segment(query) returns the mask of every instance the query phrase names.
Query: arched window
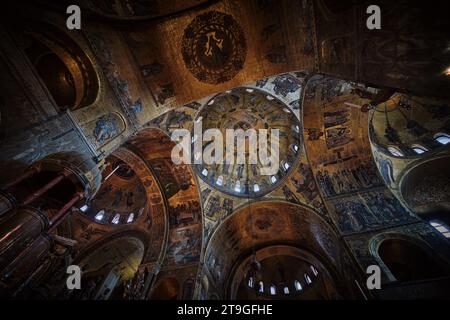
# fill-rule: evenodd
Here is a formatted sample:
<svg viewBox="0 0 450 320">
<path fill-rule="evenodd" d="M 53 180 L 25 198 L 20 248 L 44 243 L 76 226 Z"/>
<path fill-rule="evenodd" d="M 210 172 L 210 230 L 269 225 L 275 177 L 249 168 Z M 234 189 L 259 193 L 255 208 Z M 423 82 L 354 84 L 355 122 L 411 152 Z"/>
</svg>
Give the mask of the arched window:
<svg viewBox="0 0 450 320">
<path fill-rule="evenodd" d="M 283 169 L 286 171 L 288 171 L 290 167 L 290 164 L 286 162 L 283 162 Z"/>
<path fill-rule="evenodd" d="M 273 184 L 276 183 L 277 179 L 276 176 L 271 176 L 270 180 L 272 184 L 273 182 Z"/>
<path fill-rule="evenodd" d="M 448 227 L 443 223 L 440 221 L 434 220 L 430 222 L 431 226 L 432 226 L 445 237 L 448 239 L 450 239 L 450 231 Z"/>
<path fill-rule="evenodd" d="M 450 143 L 450 135 L 443 133 L 439 133 L 435 135 L 434 138 L 436 141 L 443 145 L 446 145 Z"/>
<path fill-rule="evenodd" d="M 272 284 L 270 287 L 270 294 L 272 295 L 276 295 L 276 286 Z"/>
<path fill-rule="evenodd" d="M 402 151 L 396 147 L 394 146 L 390 146 L 389 148 L 388 146 L 388 150 L 393 156 L 400 157 L 404 157 L 404 155 Z"/>
<path fill-rule="evenodd" d="M 234 190 L 237 192 L 241 192 L 241 185 L 239 180 L 237 181 L 236 182 Z"/>
<path fill-rule="evenodd" d="M 425 147 L 420 145 L 414 145 L 413 144 L 412 149 L 415 153 L 419 155 L 423 154 L 429 150 Z"/>
<path fill-rule="evenodd" d="M 248 280 L 248 284 L 247 282 L 248 287 L 253 288 L 254 282 L 253 277 L 250 277 Z"/>
<path fill-rule="evenodd" d="M 318 272 L 315 267 L 311 265 L 310 267 L 315 277 L 316 276 L 317 277 L 318 276 Z"/>
<path fill-rule="evenodd" d="M 202 170 L 202 175 L 206 177 L 208 175 L 208 171 L 206 168 Z"/>
<path fill-rule="evenodd" d="M 102 221 L 105 215 L 105 211 L 104 210 L 100 210 L 95 216 L 95 220 L 100 221 Z"/>
<path fill-rule="evenodd" d="M 300 131 L 300 127 L 297 125 L 296 125 L 291 128 L 297 133 L 301 132 Z"/>
<path fill-rule="evenodd" d="M 296 153 L 297 153 L 299 149 L 298 145 L 294 144 L 293 146 L 292 144 L 292 150 Z"/>
<path fill-rule="evenodd" d="M 285 295 L 289 295 L 290 293 L 290 291 L 288 287 L 286 285 L 283 290 L 283 291 Z"/>
<path fill-rule="evenodd" d="M 398 281 L 404 282 L 438 278 L 444 275 L 442 269 L 435 259 L 428 254 L 424 249 L 412 242 L 401 239 L 389 239 L 383 241 L 378 248 L 378 255 L 395 278 Z"/>
<path fill-rule="evenodd" d="M 307 284 L 311 284 L 312 282 L 312 281 L 308 274 L 305 273 L 304 276 L 304 278 Z"/>
<path fill-rule="evenodd" d="M 223 184 L 223 177 L 224 176 L 220 175 L 217 180 L 216 183 L 218 186 L 222 186 Z"/>
<path fill-rule="evenodd" d="M 259 192 L 260 190 L 260 188 L 258 184 L 254 184 L 253 188 L 254 192 Z"/>
<path fill-rule="evenodd" d="M 120 214 L 116 214 L 113 218 L 111 222 L 114 224 L 118 224 L 120 220 Z"/>
<path fill-rule="evenodd" d="M 264 293 L 264 284 L 261 280 L 259 283 L 259 293 Z"/>
<path fill-rule="evenodd" d="M 294 281 L 294 286 L 296 291 L 302 291 L 303 289 L 301 283 L 297 280 Z"/>
<path fill-rule="evenodd" d="M 89 206 L 85 204 L 85 206 L 84 204 L 81 208 L 80 206 L 80 211 L 84 213 L 89 209 Z"/>
<path fill-rule="evenodd" d="M 127 223 L 129 223 L 133 222 L 134 218 L 134 213 L 130 213 L 130 214 L 127 219 Z"/>
</svg>

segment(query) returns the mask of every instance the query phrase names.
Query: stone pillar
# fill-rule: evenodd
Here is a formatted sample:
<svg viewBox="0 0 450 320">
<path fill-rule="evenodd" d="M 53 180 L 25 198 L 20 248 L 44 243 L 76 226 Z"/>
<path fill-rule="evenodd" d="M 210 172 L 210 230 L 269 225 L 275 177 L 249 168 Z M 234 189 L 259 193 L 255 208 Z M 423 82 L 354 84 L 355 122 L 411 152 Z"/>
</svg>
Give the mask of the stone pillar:
<svg viewBox="0 0 450 320">
<path fill-rule="evenodd" d="M 16 201 L 15 197 L 8 193 L 4 191 L 0 191 L 0 218 L 15 207 L 16 207 Z"/>
<path fill-rule="evenodd" d="M 19 184 L 32 176 L 37 173 L 41 170 L 41 166 L 35 166 L 30 168 L 22 174 L 11 181 L 5 184 L 1 187 L 0 194 L 0 218 L 8 212 L 17 206 L 17 202 L 14 196 L 8 192 L 9 189 Z"/>
<path fill-rule="evenodd" d="M 19 290 L 21 285 L 39 266 L 48 256 L 52 246 L 52 242 L 50 237 L 44 234 L 41 234 L 21 252 L 0 272 L 0 296 L 10 297 L 14 295 L 15 292 Z"/>
<path fill-rule="evenodd" d="M 18 254 L 24 251 L 34 240 L 38 238 L 48 225 L 48 220 L 45 214 L 36 208 L 26 207 L 21 207 L 12 214 L 6 217 L 5 218 L 0 225 L 0 273 L 16 258 Z"/>
<path fill-rule="evenodd" d="M 54 178 L 39 187 L 36 191 L 24 197 L 25 199 L 14 209 L 15 205 L 14 200 L 10 198 L 8 193 L 2 192 L 0 196 L 0 295 L 5 294 L 9 297 L 19 290 L 23 284 L 49 255 L 53 243 L 50 233 L 56 232 L 56 228 L 66 219 L 72 208 L 80 200 L 87 196 L 92 196 L 98 189 L 101 182 L 101 171 L 102 163 L 96 163 L 91 159 L 82 155 L 62 153 L 50 156 L 41 160 L 36 164 L 41 172 L 54 172 Z M 47 215 L 38 209 L 27 206 L 64 180 L 68 179 L 74 186 L 75 192 L 70 200 L 54 215 L 50 221 Z M 8 189 L 34 175 L 30 173 L 26 173 L 7 185 Z M 29 168 L 31 173 L 37 171 Z M 9 212 L 11 214 L 2 214 L 2 212 Z"/>
</svg>

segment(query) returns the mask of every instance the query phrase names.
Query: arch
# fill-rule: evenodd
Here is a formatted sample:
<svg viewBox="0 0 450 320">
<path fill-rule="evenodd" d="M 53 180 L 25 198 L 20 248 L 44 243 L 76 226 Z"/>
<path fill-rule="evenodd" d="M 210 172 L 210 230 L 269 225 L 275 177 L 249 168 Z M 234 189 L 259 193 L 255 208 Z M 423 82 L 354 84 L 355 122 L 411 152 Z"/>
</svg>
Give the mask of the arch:
<svg viewBox="0 0 450 320">
<path fill-rule="evenodd" d="M 199 263 L 203 239 L 202 227 L 203 220 L 200 197 L 197 182 L 190 166 L 185 164 L 174 165 L 170 154 L 175 144 L 165 132 L 156 128 L 146 128 L 125 143 L 124 149 L 128 150 L 141 159 L 150 170 L 155 179 L 155 183 L 162 194 L 162 203 L 157 204 L 160 209 L 164 205 L 167 209 L 167 214 L 165 226 L 165 240 L 164 259 L 160 262 L 174 267 L 181 266 L 187 263 Z"/>
<path fill-rule="evenodd" d="M 99 78 L 91 60 L 86 54 L 84 49 L 73 39 L 67 34 L 52 24 L 32 21 L 29 27 L 22 31 L 28 39 L 24 52 L 50 93 L 57 106 L 62 110 L 68 109 L 74 110 L 91 105 L 96 101 L 99 93 Z"/>
<path fill-rule="evenodd" d="M 404 201 L 414 212 L 424 216 L 431 215 L 439 211 L 450 212 L 450 168 L 448 164 L 450 160 L 450 156 L 441 156 L 428 159 L 418 163 L 414 163 L 404 171 L 399 183 L 399 187 L 400 195 Z"/>
<path fill-rule="evenodd" d="M 145 189 L 147 201 L 144 208 L 139 209 L 139 211 L 134 211 L 135 217 L 133 225 L 140 224 L 143 229 L 148 231 L 149 241 L 151 248 L 147 253 L 144 262 L 147 263 L 151 262 L 162 263 L 164 258 L 167 245 L 169 217 L 168 216 L 168 207 L 161 187 L 157 179 L 155 174 L 142 157 L 126 147 L 121 147 L 112 154 L 114 157 L 127 164 Z M 126 179 L 121 183 L 128 183 Z"/>
<path fill-rule="evenodd" d="M 339 297 L 337 290 L 336 283 L 322 262 L 307 250 L 298 248 L 292 245 L 271 245 L 258 250 L 254 253 L 260 266 L 260 270 L 256 272 L 252 272 L 251 281 L 259 283 L 257 287 L 248 285 L 248 274 L 250 267 L 254 260 L 253 252 L 236 266 L 232 272 L 229 285 L 229 292 L 226 298 L 237 299 L 293 299 L 335 299 Z M 320 273 L 316 271 L 319 269 Z"/>
<path fill-rule="evenodd" d="M 403 239 L 387 239 L 380 243 L 378 250 L 378 254 L 397 281 L 405 282 L 439 278 L 444 275 L 444 274 L 433 258 L 419 246 L 413 243 Z"/>
<path fill-rule="evenodd" d="M 73 298 L 80 299 L 99 299 L 101 300 L 108 299 L 114 291 L 115 288 L 134 277 L 145 255 L 147 248 L 148 239 L 146 233 L 142 231 L 132 230 L 129 230 L 107 235 L 93 243 L 82 251 L 74 263 L 82 268 L 83 274 L 83 283 L 82 290 L 69 293 Z"/>
<path fill-rule="evenodd" d="M 212 234 L 204 255 L 205 259 L 204 267 L 211 276 L 210 280 L 212 283 L 210 287 L 217 289 L 223 295 L 229 297 L 234 289 L 230 287 L 236 269 L 251 253 L 254 248 L 259 249 L 273 245 L 285 245 L 303 248 L 320 259 L 332 275 L 342 286 L 344 294 L 348 293 L 348 284 L 342 276 L 342 264 L 341 256 L 347 254 L 345 250 L 340 244 L 338 237 L 332 227 L 313 210 L 307 207 L 281 201 L 263 201 L 251 204 L 251 211 L 247 205 L 238 208 L 221 223 Z M 265 283 L 266 287 L 271 284 Z"/>
<path fill-rule="evenodd" d="M 407 235 L 392 233 L 380 234 L 372 239 L 369 246 L 372 256 L 374 256 L 380 266 L 386 274 L 388 280 L 392 282 L 407 282 L 434 279 L 448 275 L 448 266 L 440 257 L 432 255 L 433 251 L 425 242 Z"/>
<path fill-rule="evenodd" d="M 348 194 L 376 187 L 382 186 L 384 182 L 380 178 L 372 154 L 369 137 L 368 115 L 356 107 L 371 101 L 367 96 L 371 94 L 354 83 L 341 79 L 319 75 L 315 75 L 308 80 L 303 95 L 303 113 L 304 137 L 306 153 L 312 168 L 317 185 L 325 200 L 331 197 Z M 333 207 L 332 203 L 329 207 Z"/>
<path fill-rule="evenodd" d="M 102 237 L 101 238 L 85 247 L 76 258 L 75 263 L 81 266 L 85 263 L 82 262 L 88 261 L 90 257 L 93 257 L 105 247 L 124 242 L 125 246 L 128 244 L 133 247 L 137 248 L 137 251 L 142 252 L 142 256 L 144 256 L 148 248 L 148 234 L 142 230 L 134 229 L 128 229 L 115 232 L 112 232 Z M 136 266 L 136 271 L 139 264 L 139 262 Z"/>
</svg>

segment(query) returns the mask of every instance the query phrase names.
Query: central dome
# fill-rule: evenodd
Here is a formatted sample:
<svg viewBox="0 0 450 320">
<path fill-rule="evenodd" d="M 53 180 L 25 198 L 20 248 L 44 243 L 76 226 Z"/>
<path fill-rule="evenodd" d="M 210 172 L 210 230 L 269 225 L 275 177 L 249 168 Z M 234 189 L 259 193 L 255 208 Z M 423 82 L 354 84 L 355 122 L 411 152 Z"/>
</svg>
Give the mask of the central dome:
<svg viewBox="0 0 450 320">
<path fill-rule="evenodd" d="M 202 121 L 202 127 L 203 133 L 210 129 L 219 129 L 224 139 L 223 154 L 226 155 L 226 130 L 230 129 L 247 131 L 253 128 L 258 134 L 262 128 L 268 130 L 267 145 L 271 145 L 271 129 L 278 129 L 279 135 L 279 163 L 277 172 L 272 175 L 263 175 L 261 170 L 264 166 L 259 156 L 256 164 L 250 163 L 249 158 L 251 153 L 258 155 L 260 150 L 251 150 L 252 145 L 246 135 L 245 142 L 245 163 L 237 163 L 237 146 L 234 142 L 235 160 L 233 164 L 196 164 L 194 167 L 200 178 L 213 188 L 228 194 L 240 197 L 254 197 L 261 196 L 275 189 L 283 179 L 293 168 L 300 150 L 300 123 L 289 107 L 269 93 L 253 88 L 240 87 L 220 94 L 212 98 L 200 111 L 196 118 L 196 122 Z M 202 145 L 203 152 L 211 142 L 203 140 Z M 192 140 L 194 145 L 198 136 L 194 134 Z"/>
</svg>

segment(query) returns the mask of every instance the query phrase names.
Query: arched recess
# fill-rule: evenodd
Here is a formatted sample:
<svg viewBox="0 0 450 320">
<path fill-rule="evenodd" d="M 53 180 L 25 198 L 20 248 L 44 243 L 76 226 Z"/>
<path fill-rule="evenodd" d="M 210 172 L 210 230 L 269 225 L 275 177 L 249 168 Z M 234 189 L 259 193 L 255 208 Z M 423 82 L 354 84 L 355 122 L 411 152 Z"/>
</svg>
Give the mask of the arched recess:
<svg viewBox="0 0 450 320">
<path fill-rule="evenodd" d="M 200 198 L 197 184 L 190 166 L 185 164 L 175 165 L 171 158 L 171 153 L 175 144 L 168 135 L 159 129 L 149 128 L 141 131 L 123 146 L 140 157 L 152 172 L 163 195 L 165 205 L 168 209 L 167 240 L 164 260 L 161 264 L 159 277 L 163 277 L 165 268 L 170 266 L 171 270 L 182 267 L 195 277 L 200 259 L 203 238 L 202 231 L 202 219 Z M 177 279 L 182 284 L 183 279 Z"/>
<path fill-rule="evenodd" d="M 84 246 L 88 246 L 99 239 L 101 235 L 129 229 L 136 229 L 147 234 L 148 239 L 146 245 L 148 249 L 142 263 L 152 265 L 148 271 L 153 272 L 155 265 L 162 262 L 167 244 L 168 217 L 166 204 L 158 183 L 153 173 L 144 160 L 132 151 L 124 147 L 120 147 L 105 159 L 106 166 L 101 177 L 102 183 L 97 193 L 82 206 L 80 206 L 78 212 L 73 216 L 70 233 Z M 129 220 L 131 212 L 134 219 Z M 118 215 L 118 221 L 113 220 Z"/>
<path fill-rule="evenodd" d="M 152 176 L 138 176 L 132 168 L 134 164 L 129 165 L 113 153 L 105 159 L 107 165 L 102 174 L 102 183 L 100 189 L 92 200 L 86 203 L 87 204 L 79 209 L 83 214 L 89 217 L 98 224 L 110 224 L 116 226 L 135 224 L 142 219 L 140 218 L 152 213 L 149 212 L 148 193 L 157 193 L 158 189 L 154 190 L 149 189 L 154 181 Z M 116 152 L 119 156 L 124 155 L 123 149 Z M 145 177 L 148 182 L 145 186 L 142 182 Z M 152 226 L 149 223 L 148 227 Z"/>
<path fill-rule="evenodd" d="M 427 220 L 436 218 L 441 219 L 448 223 L 450 222 L 450 169 L 449 164 L 450 160 L 450 156 L 437 156 L 430 159 L 425 159 L 421 162 L 406 168 L 404 175 L 400 178 L 399 187 L 400 195 L 408 206 L 415 212 L 419 214 Z"/>
<path fill-rule="evenodd" d="M 449 207 L 448 200 L 448 187 L 450 179 L 450 173 L 448 165 L 449 149 L 444 140 L 439 139 L 439 137 L 446 136 L 449 130 L 450 112 L 450 104 L 448 100 L 412 95 L 396 92 L 386 101 L 375 106 L 369 113 L 369 131 L 373 154 L 381 174 L 391 191 L 414 212 L 427 220 L 443 215 L 448 215 Z"/>
<path fill-rule="evenodd" d="M 445 277 L 449 275 L 448 264 L 443 260 L 425 243 L 418 239 L 400 234 L 391 233 L 378 236 L 373 239 L 370 244 L 370 251 L 375 258 L 386 275 L 388 280 L 392 282 L 412 282 L 424 280 L 430 280 Z"/>
<path fill-rule="evenodd" d="M 304 206 L 284 202 L 267 201 L 252 204 L 250 209 L 246 206 L 239 209 L 223 221 L 213 234 L 206 250 L 203 274 L 207 276 L 209 285 L 201 290 L 208 290 L 208 292 L 199 292 L 200 296 L 208 299 L 215 294 L 223 298 L 233 298 L 233 279 L 238 268 L 251 254 L 254 249 L 258 250 L 270 246 L 283 245 L 304 250 L 317 259 L 330 275 L 336 285 L 338 293 L 335 297 L 350 297 L 354 293 L 352 280 L 348 280 L 346 272 L 350 272 L 347 268 L 348 257 L 346 252 L 333 228 L 311 209 Z"/>
<path fill-rule="evenodd" d="M 248 276 L 247 272 L 251 268 L 251 264 L 253 260 L 253 255 L 248 256 L 238 265 L 232 270 L 233 275 L 228 288 L 228 296 L 234 300 L 250 300 L 255 299 L 272 300 L 270 299 L 279 300 L 285 299 L 294 300 L 325 300 L 338 299 L 339 297 L 337 289 L 333 279 L 325 266 L 313 255 L 307 251 L 293 246 L 281 245 L 274 245 L 260 249 L 255 252 L 257 259 L 261 264 L 261 272 Z"/>
<path fill-rule="evenodd" d="M 51 95 L 57 106 L 62 110 L 73 110 L 88 106 L 94 103 L 98 97 L 99 89 L 99 80 L 93 64 L 90 58 L 86 55 L 85 50 L 78 45 L 76 41 L 52 24 L 32 21 L 25 28 L 21 35 L 22 39 L 23 49 L 27 57 Z"/>
<path fill-rule="evenodd" d="M 152 249 L 148 251 L 144 261 L 145 263 L 154 262 L 158 264 L 162 263 L 167 245 L 168 229 L 168 209 L 165 200 L 164 192 L 161 189 L 156 176 L 145 160 L 140 155 L 125 147 L 121 147 L 112 154 L 125 163 L 129 165 L 139 178 L 147 193 L 147 213 L 141 217 L 140 224 L 144 223 L 149 236 L 149 245 Z"/>
<path fill-rule="evenodd" d="M 110 234 L 93 243 L 82 251 L 73 264 L 79 265 L 83 272 L 82 285 L 83 289 L 79 292 L 69 293 L 70 298 L 89 300 L 95 299 L 104 300 L 108 299 L 113 292 L 115 288 L 125 281 L 131 279 L 136 273 L 146 253 L 148 241 L 148 237 L 146 233 L 139 230 L 127 230 Z"/>
</svg>

